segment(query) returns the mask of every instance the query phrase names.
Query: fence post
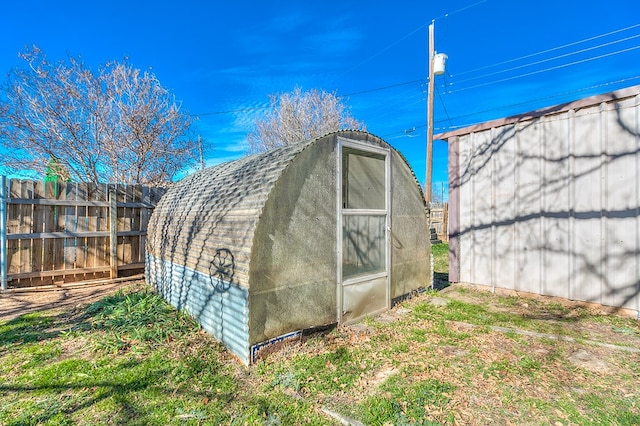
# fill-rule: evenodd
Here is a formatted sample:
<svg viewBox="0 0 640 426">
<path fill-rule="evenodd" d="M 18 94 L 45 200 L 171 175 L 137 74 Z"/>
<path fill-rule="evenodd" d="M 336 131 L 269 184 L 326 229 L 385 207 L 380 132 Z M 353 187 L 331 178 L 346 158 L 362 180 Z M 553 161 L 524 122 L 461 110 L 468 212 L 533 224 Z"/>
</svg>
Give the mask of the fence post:
<svg viewBox="0 0 640 426">
<path fill-rule="evenodd" d="M 7 210 L 7 181 L 6 176 L 0 176 L 0 281 L 2 290 L 7 290 Z"/>
<path fill-rule="evenodd" d="M 443 239 L 448 242 L 449 240 L 448 218 L 448 201 L 447 203 L 443 203 Z"/>
<path fill-rule="evenodd" d="M 108 190 L 109 204 L 109 222 L 110 244 L 110 278 L 114 279 L 118 277 L 117 236 L 117 188 L 113 187 L 113 190 L 109 184 Z"/>
</svg>

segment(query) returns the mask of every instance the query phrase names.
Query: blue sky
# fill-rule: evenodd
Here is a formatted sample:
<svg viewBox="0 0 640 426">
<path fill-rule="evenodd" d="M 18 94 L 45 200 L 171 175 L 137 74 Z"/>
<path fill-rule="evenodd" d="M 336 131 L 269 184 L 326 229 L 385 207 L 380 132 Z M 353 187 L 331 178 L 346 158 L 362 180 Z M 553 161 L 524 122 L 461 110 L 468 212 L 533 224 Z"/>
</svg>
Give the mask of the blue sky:
<svg viewBox="0 0 640 426">
<path fill-rule="evenodd" d="M 366 123 L 368 130 L 388 141 L 406 156 L 422 184 L 425 176 L 426 107 L 428 24 L 435 20 L 435 50 L 448 54 L 447 73 L 435 79 L 435 133 L 532 110 L 599 93 L 640 84 L 640 1 L 632 0 L 602 2 L 580 0 L 517 2 L 504 0 L 404 1 L 385 2 L 330 0 L 319 2 L 295 1 L 201 1 L 164 2 L 160 1 L 29 1 L 4 4 L 0 13 L 0 72 L 22 65 L 17 53 L 28 45 L 37 44 L 51 60 L 63 59 L 69 54 L 82 57 L 90 67 L 127 56 L 136 68 L 151 69 L 188 112 L 197 116 L 196 129 L 207 145 L 208 166 L 240 157 L 245 153 L 245 139 L 257 116 L 267 104 L 269 94 L 290 91 L 295 87 L 324 89 L 342 96 L 355 118 Z M 446 143 L 437 140 L 434 145 L 434 188 L 446 180 Z"/>
</svg>

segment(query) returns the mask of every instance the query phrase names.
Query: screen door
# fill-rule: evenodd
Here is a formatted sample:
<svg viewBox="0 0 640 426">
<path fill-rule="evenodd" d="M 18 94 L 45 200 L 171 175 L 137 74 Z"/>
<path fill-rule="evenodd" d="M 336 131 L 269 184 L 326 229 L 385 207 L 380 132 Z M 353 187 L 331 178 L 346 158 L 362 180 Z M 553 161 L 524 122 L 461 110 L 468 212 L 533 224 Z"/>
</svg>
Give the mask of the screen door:
<svg viewBox="0 0 640 426">
<path fill-rule="evenodd" d="M 338 270 L 339 322 L 349 322 L 357 320 L 364 316 L 388 309 L 389 305 L 389 176 L 389 150 L 366 145 L 340 138 L 338 163 L 340 168 L 338 187 L 339 214 L 338 227 Z"/>
</svg>

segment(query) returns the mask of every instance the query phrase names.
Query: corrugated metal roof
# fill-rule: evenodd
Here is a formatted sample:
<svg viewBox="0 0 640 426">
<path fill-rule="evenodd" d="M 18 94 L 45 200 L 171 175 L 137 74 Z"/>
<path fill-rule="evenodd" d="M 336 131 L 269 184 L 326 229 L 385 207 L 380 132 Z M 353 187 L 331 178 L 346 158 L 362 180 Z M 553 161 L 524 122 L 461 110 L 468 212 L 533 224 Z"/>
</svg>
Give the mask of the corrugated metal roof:
<svg viewBox="0 0 640 426">
<path fill-rule="evenodd" d="M 184 265 L 204 273 L 209 273 L 210 263 L 217 249 L 226 249 L 234 256 L 237 284 L 247 287 L 246 275 L 248 271 L 253 234 L 263 207 L 272 188 L 283 171 L 294 157 L 315 140 L 286 146 L 202 170 L 184 178 L 167 191 L 155 209 L 149 225 L 148 250 L 153 255 L 180 265 Z"/>
</svg>

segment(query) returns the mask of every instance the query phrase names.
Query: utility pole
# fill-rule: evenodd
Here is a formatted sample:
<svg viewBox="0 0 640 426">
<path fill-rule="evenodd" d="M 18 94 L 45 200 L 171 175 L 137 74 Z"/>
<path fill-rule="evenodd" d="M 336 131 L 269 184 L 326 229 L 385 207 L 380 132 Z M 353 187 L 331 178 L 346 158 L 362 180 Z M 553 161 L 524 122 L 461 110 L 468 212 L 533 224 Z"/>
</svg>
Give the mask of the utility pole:
<svg viewBox="0 0 640 426">
<path fill-rule="evenodd" d="M 425 194 L 425 200 L 428 206 L 431 204 L 432 198 L 432 182 L 433 129 L 434 79 L 434 20 L 428 27 L 429 42 L 428 63 L 428 89 L 427 112 L 427 136 L 426 159 Z"/>
<path fill-rule="evenodd" d="M 429 64 L 427 112 L 427 143 L 425 189 L 425 200 L 429 205 L 432 200 L 432 179 L 433 157 L 433 124 L 434 114 L 433 110 L 434 96 L 434 76 L 444 74 L 447 55 L 440 53 L 436 54 L 434 46 L 434 20 L 429 26 Z"/>
<path fill-rule="evenodd" d="M 199 153 L 200 159 L 200 163 L 201 169 L 202 171 L 205 167 L 205 164 L 203 150 L 203 145 L 202 138 L 199 134 L 198 136 Z"/>
</svg>

